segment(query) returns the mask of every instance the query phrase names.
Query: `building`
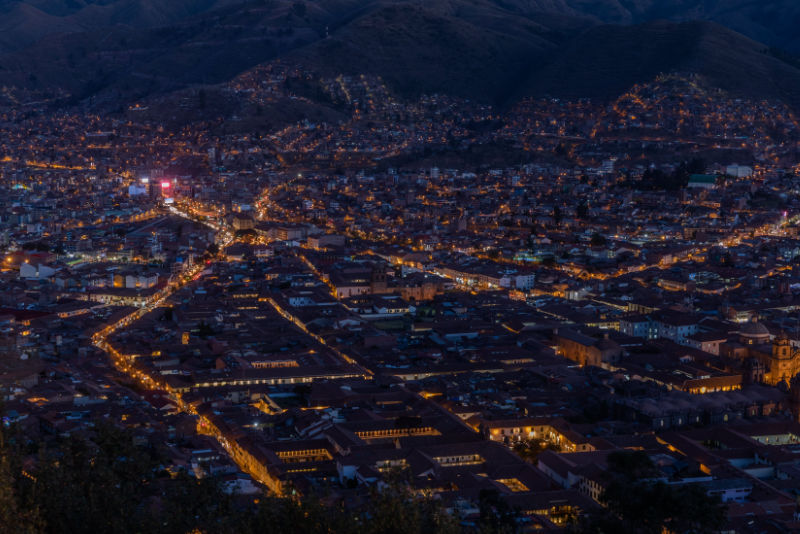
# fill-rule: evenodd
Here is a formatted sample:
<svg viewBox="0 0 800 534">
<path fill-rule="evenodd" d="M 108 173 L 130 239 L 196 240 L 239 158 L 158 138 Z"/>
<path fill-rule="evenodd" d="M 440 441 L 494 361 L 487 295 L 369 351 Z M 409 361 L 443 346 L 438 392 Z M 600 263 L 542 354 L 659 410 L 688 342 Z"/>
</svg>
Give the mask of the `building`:
<svg viewBox="0 0 800 534">
<path fill-rule="evenodd" d="M 553 336 L 557 345 L 559 354 L 584 366 L 588 365 L 595 366 L 600 366 L 604 363 L 612 363 L 617 361 L 622 353 L 621 347 L 615 342 L 609 339 L 607 334 L 599 339 L 588 336 L 567 328 L 557 329 Z"/>
<path fill-rule="evenodd" d="M 781 383 L 790 384 L 791 380 L 800 372 L 800 350 L 792 346 L 791 342 L 783 331 L 770 342 L 771 336 L 768 329 L 761 323 L 751 322 L 742 326 L 737 336 L 720 345 L 720 355 L 744 361 L 750 373 L 749 380 L 756 382 L 763 382 L 770 385 L 776 385 Z"/>
<path fill-rule="evenodd" d="M 687 185 L 688 188 L 713 189 L 717 188 L 717 181 L 718 177 L 715 175 L 697 174 L 691 176 Z"/>
</svg>

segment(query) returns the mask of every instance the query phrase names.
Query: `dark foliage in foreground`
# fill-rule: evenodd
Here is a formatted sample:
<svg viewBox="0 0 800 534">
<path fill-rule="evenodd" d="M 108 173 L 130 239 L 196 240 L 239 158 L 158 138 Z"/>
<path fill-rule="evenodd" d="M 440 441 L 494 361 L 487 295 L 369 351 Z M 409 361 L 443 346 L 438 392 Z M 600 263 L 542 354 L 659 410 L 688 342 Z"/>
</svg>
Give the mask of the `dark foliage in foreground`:
<svg viewBox="0 0 800 534">
<path fill-rule="evenodd" d="M 725 524 L 725 508 L 716 497 L 708 496 L 703 488 L 696 484 L 670 485 L 656 479 L 659 475 L 649 457 L 643 452 L 620 451 L 610 454 L 608 458 L 609 472 L 609 481 L 601 497 L 607 508 L 605 514 L 583 522 L 579 527 L 580 533 L 607 534 L 621 532 L 643 534 L 659 534 L 663 532 L 686 533 L 706 533 L 719 531 Z"/>
<path fill-rule="evenodd" d="M 455 533 L 465 531 L 488 533 L 511 533 L 517 530 L 516 514 L 487 498 L 482 500 L 482 517 L 476 524 L 466 527 L 445 511 L 439 501 L 413 494 L 400 476 L 384 490 L 375 490 L 360 503 L 348 503 L 328 497 L 297 499 L 260 495 L 250 499 L 231 496 L 217 479 L 211 478 L 197 479 L 184 473 L 170 473 L 163 468 L 157 451 L 135 445 L 132 435 L 111 426 L 98 425 L 92 440 L 72 437 L 51 444 L 27 443 L 11 430 L 0 431 L 0 534 L 78 533 L 233 533 L 330 534 L 334 533 L 375 534 Z"/>
<path fill-rule="evenodd" d="M 159 453 L 150 447 L 136 445 L 133 434 L 99 422 L 92 437 L 70 437 L 45 444 L 29 442 L 12 429 L 0 429 L 0 534 L 95 533 L 182 533 L 381 534 L 454 534 L 462 532 L 481 534 L 512 534 L 522 529 L 521 515 L 496 494 L 481 492 L 479 519 L 467 522 L 448 514 L 439 500 L 413 494 L 404 473 L 394 473 L 383 490 L 374 490 L 356 503 L 329 495 L 299 499 L 259 495 L 255 498 L 233 497 L 214 477 L 199 479 L 182 472 L 172 473 L 164 469 Z M 570 530 L 577 532 L 608 533 L 713 532 L 723 526 L 726 512 L 717 499 L 709 498 L 699 486 L 671 486 L 653 479 L 658 474 L 647 455 L 640 452 L 620 452 L 609 455 L 609 480 L 602 498 L 607 507 L 603 514 L 574 523 Z M 528 452 L 538 454 L 539 449 L 532 446 Z"/>
</svg>

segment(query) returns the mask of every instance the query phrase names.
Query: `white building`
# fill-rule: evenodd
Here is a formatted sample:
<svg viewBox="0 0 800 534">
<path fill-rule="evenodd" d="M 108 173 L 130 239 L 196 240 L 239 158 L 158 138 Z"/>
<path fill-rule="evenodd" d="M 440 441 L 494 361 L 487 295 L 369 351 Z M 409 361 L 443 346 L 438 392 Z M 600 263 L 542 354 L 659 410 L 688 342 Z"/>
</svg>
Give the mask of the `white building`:
<svg viewBox="0 0 800 534">
<path fill-rule="evenodd" d="M 744 166 L 735 164 L 727 166 L 726 170 L 726 174 L 734 177 L 741 178 L 750 177 L 753 173 L 753 168 L 748 166 Z"/>
<path fill-rule="evenodd" d="M 531 273 L 532 274 L 520 274 L 514 277 L 514 285 L 516 289 L 524 291 L 529 291 L 534 287 L 535 275 Z"/>
<path fill-rule="evenodd" d="M 25 262 L 20 267 L 20 278 L 31 279 L 45 279 L 54 275 L 56 271 L 51 268 L 41 264 L 34 266 L 32 264 Z"/>
</svg>

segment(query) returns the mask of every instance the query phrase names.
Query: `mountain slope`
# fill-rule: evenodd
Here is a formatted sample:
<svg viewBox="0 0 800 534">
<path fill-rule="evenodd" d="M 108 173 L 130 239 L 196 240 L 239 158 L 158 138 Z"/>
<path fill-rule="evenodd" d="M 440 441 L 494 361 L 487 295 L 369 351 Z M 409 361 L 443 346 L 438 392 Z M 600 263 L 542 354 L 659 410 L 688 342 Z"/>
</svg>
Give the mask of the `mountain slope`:
<svg viewBox="0 0 800 534">
<path fill-rule="evenodd" d="M 800 19 L 800 3 L 795 0 L 496 0 L 500 4 L 523 13 L 532 13 L 544 11 L 590 18 L 598 22 L 624 25 L 637 24 L 663 19 L 679 22 L 703 20 L 718 23 L 760 42 L 800 54 L 800 34 L 797 30 Z"/>
<path fill-rule="evenodd" d="M 400 94 L 443 93 L 501 104 L 528 95 L 615 97 L 636 83 L 645 82 L 664 72 L 698 73 L 710 84 L 750 98 L 779 98 L 800 108 L 800 62 L 714 23 L 661 21 L 630 25 L 598 24 L 601 17 L 635 18 L 680 5 L 712 6 L 741 0 L 435 0 L 250 0 L 171 0 L 165 8 L 156 0 L 29 0 L 25 3 L 0 1 L 0 7 L 17 13 L 12 22 L 0 17 L 0 29 L 5 23 L 29 34 L 42 16 L 49 25 L 91 16 L 103 21 L 91 30 L 71 31 L 69 26 L 16 51 L 0 54 L 0 84 L 38 89 L 61 88 L 72 94 L 75 100 L 121 106 L 129 101 L 194 85 L 223 83 L 261 64 L 280 58 L 328 75 L 365 73 L 379 75 Z M 156 21 L 179 19 L 163 26 Z M 136 24 L 114 24 L 122 19 Z"/>
<path fill-rule="evenodd" d="M 273 1 L 270 7 L 260 3 L 240 4 L 203 14 L 179 24 L 155 28 L 137 29 L 127 25 L 103 26 L 93 30 L 45 37 L 35 44 L 18 51 L 0 55 L 0 83 L 35 88 L 62 87 L 80 99 L 104 92 L 106 97 L 127 99 L 201 83 L 208 84 L 221 83 L 254 66 L 275 58 L 294 48 L 319 39 L 324 28 L 313 27 L 313 21 L 307 21 L 291 15 L 292 1 Z"/>
<path fill-rule="evenodd" d="M 436 0 L 424 3 L 386 0 L 324 0 L 300 4 L 293 0 L 271 0 L 233 5 L 190 18 L 180 24 L 152 29 L 136 29 L 127 25 L 108 26 L 89 31 L 49 36 L 19 51 L 0 55 L 0 80 L 2 84 L 40 88 L 61 86 L 81 99 L 103 91 L 109 98 L 134 97 L 200 83 L 209 84 L 225 82 L 239 73 L 267 61 L 284 56 L 325 73 L 372 73 L 382 75 L 403 93 L 442 92 L 490 100 L 504 99 L 567 34 L 559 17 L 548 17 L 546 25 L 497 7 L 487 0 Z"/>
<path fill-rule="evenodd" d="M 179 23 L 196 16 L 231 5 L 241 4 L 242 0 L 101 0 L 0 0 L 0 52 L 20 50 L 48 36 L 94 30 L 120 24 L 136 29 L 151 28 Z"/>
<path fill-rule="evenodd" d="M 620 26 L 610 25 L 595 27 L 583 32 L 558 52 L 544 68 L 534 73 L 521 91 L 527 94 L 543 94 L 570 97 L 612 97 L 621 93 L 634 84 L 652 78 L 661 73 L 676 72 L 694 73 L 702 76 L 712 85 L 738 95 L 759 98 L 778 98 L 794 105 L 800 105 L 800 70 L 770 55 L 765 46 L 716 24 L 705 22 L 673 23 L 662 21 L 635 26 Z"/>
<path fill-rule="evenodd" d="M 542 62 L 545 54 L 557 47 L 554 31 L 523 17 L 516 17 L 487 3 L 479 2 L 454 2 L 450 5 L 440 4 L 433 8 L 414 3 L 386 5 L 349 23 L 327 38 L 291 54 L 293 59 L 326 73 L 379 74 L 391 85 L 403 93 L 438 92 L 490 100 L 503 99 L 522 80 L 526 78 L 530 69 Z"/>
</svg>

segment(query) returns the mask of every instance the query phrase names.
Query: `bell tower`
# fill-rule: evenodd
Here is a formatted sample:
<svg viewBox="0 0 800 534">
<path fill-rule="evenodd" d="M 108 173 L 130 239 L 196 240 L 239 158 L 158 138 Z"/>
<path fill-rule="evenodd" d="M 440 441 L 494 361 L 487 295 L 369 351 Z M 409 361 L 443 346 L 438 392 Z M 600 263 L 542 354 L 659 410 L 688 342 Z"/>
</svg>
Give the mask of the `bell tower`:
<svg viewBox="0 0 800 534">
<path fill-rule="evenodd" d="M 370 287 L 371 285 L 371 294 L 381 294 L 387 292 L 387 276 L 385 270 L 381 269 L 377 267 L 374 267 L 371 274 Z"/>
<path fill-rule="evenodd" d="M 754 357 L 750 357 L 745 360 L 744 365 L 744 378 L 747 383 L 754 384 L 763 383 L 765 380 L 765 367 L 762 361 Z"/>
<path fill-rule="evenodd" d="M 792 379 L 796 373 L 795 355 L 789 339 L 785 332 L 781 332 L 774 340 L 772 346 L 772 352 L 770 360 L 769 372 L 770 378 L 769 383 L 775 385 L 784 380 L 788 384 Z"/>
<path fill-rule="evenodd" d="M 773 341 L 772 354 L 773 359 L 781 360 L 790 359 L 791 357 L 791 344 L 785 332 L 781 332 Z"/>
</svg>

